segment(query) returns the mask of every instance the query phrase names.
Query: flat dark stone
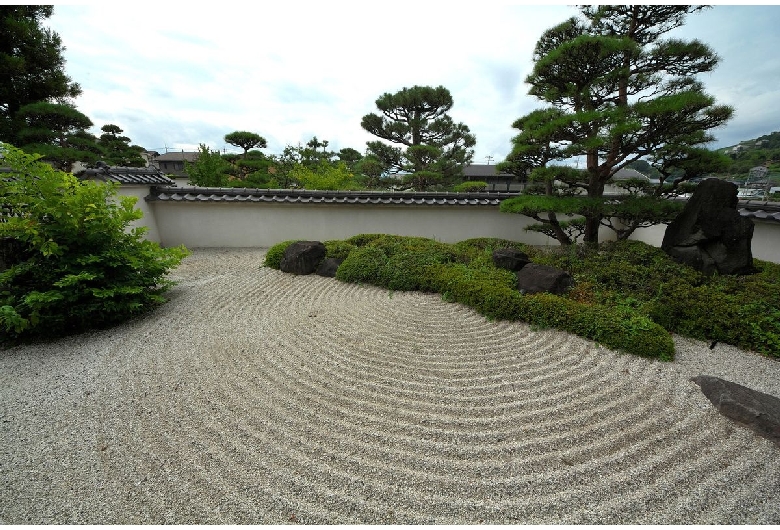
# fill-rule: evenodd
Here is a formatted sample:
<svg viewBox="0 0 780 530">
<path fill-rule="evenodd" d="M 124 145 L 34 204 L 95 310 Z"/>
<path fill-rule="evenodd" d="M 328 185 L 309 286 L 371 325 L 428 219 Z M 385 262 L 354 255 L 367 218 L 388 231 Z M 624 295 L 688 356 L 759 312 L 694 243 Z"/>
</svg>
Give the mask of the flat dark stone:
<svg viewBox="0 0 780 530">
<path fill-rule="evenodd" d="M 570 274 L 565 271 L 549 266 L 531 263 L 529 263 L 516 273 L 517 279 L 517 288 L 521 293 L 533 294 L 543 292 L 547 292 L 559 295 L 564 293 L 573 285 L 573 280 Z"/>
<path fill-rule="evenodd" d="M 518 271 L 530 262 L 528 255 L 520 251 L 513 249 L 497 249 L 492 252 L 492 259 L 496 267 L 513 271 Z"/>
<path fill-rule="evenodd" d="M 338 268 L 343 260 L 339 260 L 334 258 L 325 258 L 320 264 L 316 270 L 316 274 L 321 276 L 328 277 L 335 277 Z"/>
<path fill-rule="evenodd" d="M 690 379 L 700 386 L 703 393 L 710 400 L 720 413 L 731 419 L 748 427 L 757 434 L 771 440 L 780 447 L 780 398 L 748 388 L 744 386 L 712 376 L 701 375 Z"/>
</svg>

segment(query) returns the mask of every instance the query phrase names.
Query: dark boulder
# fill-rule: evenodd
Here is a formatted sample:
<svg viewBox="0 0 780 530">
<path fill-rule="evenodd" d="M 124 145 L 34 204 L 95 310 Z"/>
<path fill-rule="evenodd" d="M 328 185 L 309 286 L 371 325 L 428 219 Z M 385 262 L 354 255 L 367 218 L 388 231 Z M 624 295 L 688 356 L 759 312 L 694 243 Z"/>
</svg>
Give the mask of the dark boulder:
<svg viewBox="0 0 780 530">
<path fill-rule="evenodd" d="M 565 271 L 549 266 L 529 263 L 516 273 L 517 277 L 517 289 L 524 293 L 531 294 L 542 292 L 547 292 L 560 295 L 566 292 L 573 285 L 573 280 L 570 274 Z"/>
<path fill-rule="evenodd" d="M 513 249 L 497 249 L 492 252 L 492 260 L 496 267 L 513 271 L 518 271 L 530 262 L 529 257 L 523 252 Z"/>
<path fill-rule="evenodd" d="M 325 258 L 320 264 L 316 270 L 316 274 L 321 276 L 334 278 L 336 274 L 337 269 L 343 260 L 338 259 L 334 258 Z"/>
<path fill-rule="evenodd" d="M 280 271 L 301 275 L 311 274 L 315 272 L 326 254 L 326 249 L 323 243 L 316 241 L 301 241 L 289 245 L 285 250 L 284 255 L 280 263 Z"/>
<path fill-rule="evenodd" d="M 769 439 L 780 446 L 780 398 L 745 387 L 741 385 L 711 376 L 701 375 L 690 379 L 699 386 L 706 397 L 710 400 L 720 413 L 733 420 L 746 426 L 759 435 Z"/>
<path fill-rule="evenodd" d="M 748 274 L 753 272 L 751 244 L 754 226 L 752 221 L 741 216 L 737 210 L 737 185 L 716 179 L 707 179 L 698 185 L 683 211 L 667 228 L 662 244 L 662 249 L 677 261 L 689 265 L 706 274 Z"/>
</svg>

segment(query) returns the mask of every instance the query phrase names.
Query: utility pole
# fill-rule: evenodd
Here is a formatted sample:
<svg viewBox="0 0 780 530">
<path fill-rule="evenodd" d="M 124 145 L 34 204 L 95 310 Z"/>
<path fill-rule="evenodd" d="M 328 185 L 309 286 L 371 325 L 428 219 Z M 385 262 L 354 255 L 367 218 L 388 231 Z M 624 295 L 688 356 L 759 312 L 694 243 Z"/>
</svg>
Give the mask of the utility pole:
<svg viewBox="0 0 780 530">
<path fill-rule="evenodd" d="M 485 157 L 488 163 L 488 165 L 490 165 L 491 161 L 495 158 L 491 155 L 488 155 Z"/>
</svg>

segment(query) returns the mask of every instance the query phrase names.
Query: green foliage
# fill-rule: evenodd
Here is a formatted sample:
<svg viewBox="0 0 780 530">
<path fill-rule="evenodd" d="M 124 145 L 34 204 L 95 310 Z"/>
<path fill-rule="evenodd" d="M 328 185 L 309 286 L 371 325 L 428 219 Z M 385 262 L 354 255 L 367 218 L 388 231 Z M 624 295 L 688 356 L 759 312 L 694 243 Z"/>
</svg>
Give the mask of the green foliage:
<svg viewBox="0 0 780 530">
<path fill-rule="evenodd" d="M 732 160 L 732 164 L 727 168 L 726 173 L 731 175 L 747 176 L 748 172 L 754 167 L 770 164 L 775 164 L 780 161 L 780 131 L 775 131 L 757 138 L 743 141 L 736 146 L 722 148 L 717 151 L 723 155 L 727 156 Z M 770 165 L 770 171 L 779 169 Z"/>
<path fill-rule="evenodd" d="M 643 309 L 648 315 L 671 331 L 703 340 L 717 340 L 780 358 L 780 286 L 780 280 L 769 281 L 759 275 L 747 277 L 736 277 L 726 276 L 707 278 L 704 284 L 696 286 L 680 280 L 663 282 L 654 297 L 648 301 Z M 777 265 L 764 263 L 763 267 L 775 269 L 775 276 L 780 269 Z"/>
<path fill-rule="evenodd" d="M 522 295 L 512 287 L 512 283 L 496 282 L 494 278 L 459 264 L 431 268 L 425 283 L 430 290 L 441 292 L 445 300 L 461 303 L 473 308 L 488 318 L 504 320 L 520 320 L 543 328 L 554 327 L 598 342 L 610 348 L 629 352 L 637 355 L 668 361 L 673 359 L 674 347 L 671 338 L 667 332 L 647 318 L 626 310 L 609 308 L 604 306 L 591 306 L 551 294 Z"/>
<path fill-rule="evenodd" d="M 335 165 L 323 162 L 315 168 L 311 169 L 301 164 L 295 166 L 289 172 L 289 176 L 290 180 L 302 188 L 316 190 L 353 190 L 360 189 L 360 185 L 356 181 L 354 176 L 343 162 Z"/>
<path fill-rule="evenodd" d="M 487 182 L 481 181 L 466 181 L 459 184 L 454 187 L 454 192 L 482 192 L 486 191 L 488 185 Z"/>
<path fill-rule="evenodd" d="M 255 133 L 244 131 L 235 131 L 225 135 L 224 140 L 225 142 L 243 149 L 243 157 L 246 158 L 247 153 L 250 149 L 257 148 L 263 148 L 267 147 L 267 142 L 265 138 Z"/>
<path fill-rule="evenodd" d="M 669 331 L 707 341 L 720 341 L 780 358 L 780 321 L 776 318 L 780 300 L 780 265 L 754 260 L 758 273 L 746 276 L 705 276 L 694 269 L 677 263 L 660 249 L 635 241 L 620 241 L 608 244 L 598 250 L 584 250 L 581 255 L 551 254 L 537 260 L 569 271 L 576 281 L 590 286 L 589 298 L 596 303 L 612 306 L 622 306 L 651 319 Z"/>
<path fill-rule="evenodd" d="M 100 128 L 103 132 L 98 140 L 98 144 L 102 152 L 101 156 L 103 161 L 111 166 L 134 167 L 142 167 L 146 164 L 140 153 L 144 150 L 142 147 L 130 144 L 130 138 L 122 135 L 123 130 L 115 124 L 107 124 Z"/>
<path fill-rule="evenodd" d="M 420 191 L 436 186 L 447 185 L 462 174 L 462 168 L 471 162 L 476 139 L 467 126 L 461 123 L 455 123 L 447 113 L 453 107 L 453 100 L 449 91 L 443 87 L 414 86 L 410 88 L 405 88 L 393 94 L 385 93 L 375 101 L 380 114 L 369 114 L 362 117 L 361 126 L 368 132 L 395 145 L 389 145 L 379 141 L 368 142 L 367 157 L 381 165 L 382 172 L 408 174 L 407 184 Z M 370 167 L 374 173 L 376 168 Z"/>
<path fill-rule="evenodd" d="M 367 187 L 374 187 L 377 183 L 377 178 L 364 179 L 361 174 L 355 178 L 355 172 L 362 172 L 362 156 L 357 150 L 350 148 L 343 148 L 337 153 L 326 149 L 329 144 L 327 140 L 320 140 L 315 136 L 304 145 L 286 146 L 281 155 L 273 155 L 269 157 L 271 164 L 267 171 L 272 177 L 269 181 L 270 186 L 287 189 L 294 185 L 298 185 L 310 189 L 329 189 L 336 190 L 361 189 L 365 186 L 362 180 L 366 180 Z"/>
<path fill-rule="evenodd" d="M 288 246 L 301 240 L 287 240 L 276 244 L 269 248 L 265 257 L 264 266 L 278 270 L 280 269 L 281 261 L 284 257 L 284 253 Z"/>
<path fill-rule="evenodd" d="M 336 279 L 346 282 L 355 283 L 363 283 L 382 286 L 386 280 L 379 275 L 386 270 L 388 260 L 388 256 L 381 247 L 369 245 L 355 248 L 342 263 L 337 270 L 336 275 Z"/>
<path fill-rule="evenodd" d="M 471 238 L 473 239 L 464 240 L 453 245 L 453 249 L 457 256 L 457 261 L 468 264 L 474 260 L 485 259 L 491 256 L 494 250 L 503 249 L 513 249 L 528 253 L 529 247 L 523 243 L 497 238 Z"/>
<path fill-rule="evenodd" d="M 133 208 L 136 198 L 116 196 L 115 186 L 79 180 L 71 175 L 56 170 L 7 144 L 1 144 L 5 165 L 12 169 L 0 183 L 0 201 L 4 210 L 4 222 L 0 223 L 0 241 L 4 246 L 11 243 L 17 250 L 0 273 L 0 331 L 4 340 L 57 336 L 117 323 L 144 312 L 165 301 L 163 294 L 173 283 L 163 277 L 189 253 L 184 247 L 162 249 L 155 243 L 143 239 L 144 228 L 128 229 L 130 222 L 141 218 L 141 212 Z"/>
<path fill-rule="evenodd" d="M 323 242 L 323 243 L 326 248 L 326 258 L 331 258 L 339 260 L 344 260 L 348 256 L 350 252 L 356 248 L 356 246 L 345 241 L 337 240 L 331 240 Z"/>
<path fill-rule="evenodd" d="M 555 177 L 569 193 L 579 191 L 607 206 L 614 202 L 603 199 L 604 187 L 618 169 L 643 158 L 653 157 L 660 172 L 681 172 L 687 179 L 722 166 L 723 158 L 700 148 L 714 138 L 707 132 L 727 122 L 733 113 L 732 107 L 715 105 L 715 99 L 706 94 L 695 75 L 713 70 L 718 60 L 714 52 L 701 42 L 664 38 L 665 34 L 683 24 L 686 15 L 702 9 L 694 6 L 626 5 L 581 6 L 582 17 L 570 19 L 544 32 L 534 51 L 534 69 L 525 81 L 532 86 L 528 92 L 549 105 L 517 120 L 513 125 L 521 131 L 513 140 L 514 148 L 501 167 L 520 175 L 536 168 L 545 168 L 550 161 L 584 157 L 585 171 L 570 171 Z M 571 239 L 553 217 L 556 212 L 574 213 L 584 217 L 583 238 L 587 244 L 598 245 L 600 225 L 618 229 L 618 224 L 601 222 L 611 209 L 583 203 L 585 209 L 572 211 L 556 205 L 562 193 L 553 186 L 553 174 L 538 175 L 547 185 L 544 193 L 554 198 L 548 212 L 552 215 L 542 221 L 540 208 L 514 211 L 526 215 L 530 210 L 563 245 L 571 243 Z M 619 227 L 619 237 L 625 238 L 637 228 L 666 221 L 656 215 L 658 208 L 639 209 L 633 206 L 625 210 L 628 226 Z"/>
<path fill-rule="evenodd" d="M 185 171 L 189 177 L 190 182 L 198 186 L 211 187 L 222 187 L 227 186 L 228 180 L 228 174 L 230 170 L 230 164 L 222 157 L 218 151 L 212 151 L 209 147 L 204 144 L 199 144 L 198 156 L 194 162 L 185 162 Z"/>
<path fill-rule="evenodd" d="M 450 246 L 425 238 L 380 235 L 376 237 L 368 237 L 363 240 L 353 238 L 347 241 L 357 247 L 346 258 L 337 271 L 336 278 L 346 282 L 365 283 L 386 287 L 395 291 L 425 290 L 421 284 L 427 268 L 433 264 L 446 263 L 454 259 L 455 255 Z"/>
<path fill-rule="evenodd" d="M 37 102 L 23 106 L 16 114 L 16 121 L 19 128 L 17 135 L 22 149 L 29 154 L 38 154 L 61 170 L 70 172 L 75 161 L 94 162 L 103 154 L 96 137 L 86 131 L 93 125 L 91 120 L 71 105 L 45 102 Z"/>
<path fill-rule="evenodd" d="M 24 125 L 17 115 L 21 108 L 32 103 L 56 101 L 63 104 L 81 94 L 81 88 L 65 74 L 64 48 L 58 34 L 41 25 L 53 14 L 53 7 L 49 5 L 1 5 L 0 10 L 0 94 L 0 141 L 22 146 L 17 134 Z"/>
</svg>

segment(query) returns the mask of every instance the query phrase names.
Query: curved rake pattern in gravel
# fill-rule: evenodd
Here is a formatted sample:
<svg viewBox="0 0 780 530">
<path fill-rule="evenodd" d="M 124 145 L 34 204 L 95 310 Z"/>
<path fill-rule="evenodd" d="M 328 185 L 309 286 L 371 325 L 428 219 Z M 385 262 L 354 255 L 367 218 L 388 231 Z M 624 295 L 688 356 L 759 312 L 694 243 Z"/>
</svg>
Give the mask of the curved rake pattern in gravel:
<svg viewBox="0 0 780 530">
<path fill-rule="evenodd" d="M 466 308 L 442 302 L 437 295 L 398 293 L 316 277 L 295 277 L 261 268 L 262 251 L 200 250 L 186 260 L 176 275 L 183 281 L 172 293 L 172 301 L 153 315 L 114 330 L 36 347 L 15 348 L 0 360 L 17 387 L 4 392 L 2 448 L 8 455 L 0 513 L 1 522 L 422 523 L 780 523 L 780 450 L 718 415 L 678 367 L 615 354 L 574 336 L 513 323 L 490 322 Z M 17 440 L 39 441 L 27 457 Z M 37 365 L 45 375 L 25 378 L 24 374 Z"/>
</svg>

